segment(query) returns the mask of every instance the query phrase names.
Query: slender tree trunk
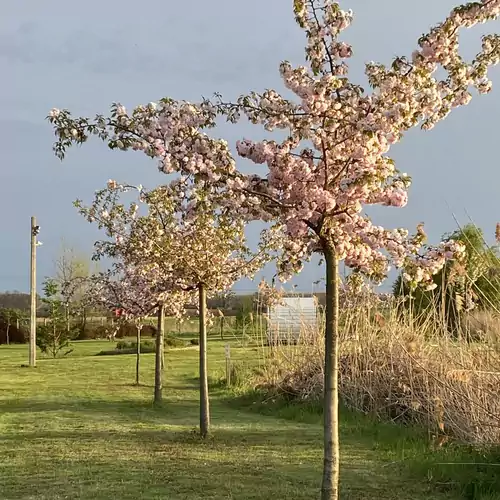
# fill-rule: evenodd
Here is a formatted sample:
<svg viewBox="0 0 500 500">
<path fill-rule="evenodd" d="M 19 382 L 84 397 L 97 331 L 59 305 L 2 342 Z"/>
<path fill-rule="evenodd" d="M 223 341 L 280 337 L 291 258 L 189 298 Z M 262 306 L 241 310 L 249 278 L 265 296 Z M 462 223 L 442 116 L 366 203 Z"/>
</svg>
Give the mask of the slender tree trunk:
<svg viewBox="0 0 500 500">
<path fill-rule="evenodd" d="M 164 305 L 159 305 L 157 314 L 158 318 L 156 339 L 155 362 L 155 376 L 154 399 L 154 403 L 159 404 L 162 400 L 162 374 L 163 364 L 164 336 Z"/>
<path fill-rule="evenodd" d="M 225 318 L 226 317 L 222 316 L 220 318 L 220 332 L 221 340 L 224 340 L 224 323 Z"/>
<path fill-rule="evenodd" d="M 161 370 L 165 370 L 165 317 L 164 308 L 162 307 L 161 325 L 159 322 L 156 329 L 158 329 L 157 333 L 159 336 L 160 330 L 161 332 L 161 347 L 160 351 L 161 355 Z M 158 318 L 158 320 L 160 323 L 160 318 Z"/>
<path fill-rule="evenodd" d="M 137 337 L 136 338 L 137 343 L 136 352 L 136 385 L 139 385 L 140 381 L 140 365 L 141 343 L 141 326 L 138 325 L 136 328 Z"/>
<path fill-rule="evenodd" d="M 70 330 L 70 317 L 69 306 L 68 303 L 65 307 L 66 325 L 66 331 L 68 336 L 69 336 Z"/>
<path fill-rule="evenodd" d="M 81 332 L 82 335 L 84 335 L 86 329 L 87 319 L 87 311 L 85 307 L 83 307 L 82 312 Z"/>
<path fill-rule="evenodd" d="M 339 500 L 339 460 L 340 456 L 339 447 L 338 383 L 339 361 L 338 316 L 339 307 L 338 302 L 338 261 L 334 250 L 326 244 L 325 249 L 326 273 L 326 317 L 325 340 L 324 387 L 324 464 L 321 494 L 321 500 Z"/>
<path fill-rule="evenodd" d="M 202 439 L 208 436 L 210 422 L 209 409 L 208 380 L 207 365 L 207 340 L 206 317 L 206 289 L 204 284 L 199 284 L 199 357 L 200 391 L 200 432 Z"/>
<path fill-rule="evenodd" d="M 9 333 L 10 327 L 10 323 L 7 323 L 6 332 L 6 345 L 9 345 L 10 343 L 10 338 Z"/>
</svg>

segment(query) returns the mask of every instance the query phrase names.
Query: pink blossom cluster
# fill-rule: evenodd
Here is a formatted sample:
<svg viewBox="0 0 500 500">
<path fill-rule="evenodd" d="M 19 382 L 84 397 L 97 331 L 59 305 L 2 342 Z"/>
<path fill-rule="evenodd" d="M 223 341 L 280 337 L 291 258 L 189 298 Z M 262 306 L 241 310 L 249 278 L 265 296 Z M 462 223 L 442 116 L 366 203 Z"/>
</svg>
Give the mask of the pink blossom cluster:
<svg viewBox="0 0 500 500">
<path fill-rule="evenodd" d="M 130 114 L 120 103 L 113 105 L 110 117 L 72 118 L 68 111 L 53 109 L 49 115 L 58 139 L 53 149 L 61 159 L 70 145 L 84 143 L 90 135 L 97 135 L 112 148 L 138 150 L 159 161 L 160 171 L 178 174 L 161 195 L 170 200 L 159 212 L 183 214 L 181 221 L 169 222 L 165 228 L 153 217 L 144 228 L 189 261 L 187 254 L 205 251 L 207 256 L 194 272 L 189 270 L 183 287 L 211 265 L 210 283 L 217 272 L 222 272 L 231 253 L 219 249 L 207 250 L 197 231 L 204 231 L 211 239 L 224 232 L 212 218 L 198 218 L 196 209 L 202 200 L 217 210 L 238 218 L 230 238 L 220 238 L 225 244 L 242 232 L 244 223 L 253 219 L 272 222 L 272 229 L 266 233 L 267 242 L 280 249 L 279 268 L 285 278 L 300 270 L 313 252 L 324 252 L 328 247 L 350 267 L 377 280 L 385 276 L 391 265 L 408 267 L 412 282 L 425 284 L 447 259 L 460 254 L 460 246 L 432 249 L 423 257 L 419 252 L 424 242 L 420 231 L 412 238 L 406 230 L 388 230 L 374 224 L 363 212 L 364 207 L 376 204 L 403 208 L 407 203 L 411 177 L 398 171 L 388 153 L 408 129 L 419 126 L 427 130 L 446 117 L 453 108 L 470 103 L 472 87 L 484 94 L 492 88 L 487 76 L 488 68 L 500 61 L 500 39 L 498 35 L 483 36 L 482 49 L 472 61 L 465 61 L 458 53 L 458 38 L 461 30 L 500 17 L 500 0 L 482 0 L 455 8 L 446 19 L 418 41 L 418 48 L 411 57 L 396 57 L 391 66 L 370 62 L 365 69 L 372 91 L 368 92 L 349 80 L 347 61 L 352 54 L 352 47 L 338 38 L 353 20 L 353 12 L 343 10 L 334 0 L 294 0 L 295 18 L 306 34 L 306 66 L 294 67 L 286 61 L 279 66 L 284 85 L 296 98 L 288 100 L 273 89 L 240 97 L 236 103 L 225 103 L 219 95 L 214 102 L 205 100 L 198 104 L 168 99 L 135 108 Z M 283 141 L 243 139 L 236 144 L 238 155 L 266 168 L 262 173 L 249 175 L 237 170 L 227 142 L 209 136 L 206 131 L 214 126 L 219 113 L 234 123 L 242 115 L 269 131 L 276 129 L 286 130 L 288 135 Z M 99 217 L 106 220 L 105 229 L 119 240 L 120 217 L 131 217 L 132 209 L 118 205 L 99 211 Z M 151 266 L 170 266 L 165 262 L 160 264 L 162 251 L 143 237 L 136 239 L 137 255 L 146 255 Z M 214 287 L 222 289 L 239 274 L 230 272 Z M 98 208 L 91 208 L 87 213 L 89 219 L 95 218 Z M 237 266 L 247 271 L 243 257 Z M 443 69 L 445 77 L 438 77 L 437 69 Z"/>
<path fill-rule="evenodd" d="M 164 302 L 169 296 L 182 297 L 182 304 L 195 301 L 195 295 L 200 284 L 204 284 L 209 295 L 227 291 L 237 281 L 243 277 L 251 277 L 268 261 L 268 253 L 262 249 L 252 252 L 246 245 L 244 221 L 239 217 L 234 217 L 228 212 L 217 211 L 207 202 L 199 201 L 194 207 L 191 201 L 186 204 L 184 198 L 176 191 L 177 182 L 148 191 L 135 189 L 139 198 L 138 203 L 133 202 L 127 207 L 122 201 L 123 194 L 131 191 L 132 187 L 108 180 L 107 188 L 96 193 L 94 202 L 89 208 L 77 203 L 81 213 L 91 222 L 97 222 L 100 228 L 105 230 L 109 239 L 101 242 L 96 246 L 97 255 L 118 258 L 126 267 L 130 266 L 136 270 L 138 281 L 142 280 L 145 286 L 157 291 L 154 295 Z M 142 204 L 142 213 L 138 214 L 137 203 Z"/>
<path fill-rule="evenodd" d="M 466 246 L 460 241 L 451 239 L 440 243 L 438 247 L 430 248 L 425 255 L 416 255 L 408 258 L 405 264 L 405 270 L 403 277 L 413 288 L 419 285 L 423 285 L 426 290 L 434 290 L 437 286 L 433 281 L 432 277 L 440 271 L 448 260 L 455 259 L 459 261 L 465 257 Z"/>
<path fill-rule="evenodd" d="M 152 289 L 136 268 L 129 266 L 117 265 L 113 272 L 101 273 L 92 277 L 91 280 L 92 284 L 91 289 L 94 304 L 105 308 L 111 310 L 119 309 L 123 311 L 123 319 L 133 319 L 140 326 L 144 318 L 153 312 L 156 308 L 158 304 L 158 297 L 154 294 Z"/>
</svg>

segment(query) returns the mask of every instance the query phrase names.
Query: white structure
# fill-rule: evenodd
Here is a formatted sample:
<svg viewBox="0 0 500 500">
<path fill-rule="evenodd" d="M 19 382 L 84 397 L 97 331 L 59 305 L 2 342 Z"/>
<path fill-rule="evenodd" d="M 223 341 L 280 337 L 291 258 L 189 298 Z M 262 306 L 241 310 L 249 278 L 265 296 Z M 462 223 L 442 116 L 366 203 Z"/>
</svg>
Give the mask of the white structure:
<svg viewBox="0 0 500 500">
<path fill-rule="evenodd" d="M 304 340 L 308 337 L 315 334 L 319 325 L 318 316 L 317 300 L 313 297 L 285 297 L 282 304 L 273 306 L 268 308 L 267 319 L 267 340 L 269 344 L 284 343 L 297 343 L 300 339 Z"/>
</svg>

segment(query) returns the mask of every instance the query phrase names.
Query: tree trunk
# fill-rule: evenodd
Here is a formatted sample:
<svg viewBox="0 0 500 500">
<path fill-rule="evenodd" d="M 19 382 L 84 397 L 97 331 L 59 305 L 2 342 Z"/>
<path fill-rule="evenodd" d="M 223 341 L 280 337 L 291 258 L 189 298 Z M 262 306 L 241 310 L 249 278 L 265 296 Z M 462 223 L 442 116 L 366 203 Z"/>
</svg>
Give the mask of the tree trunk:
<svg viewBox="0 0 500 500">
<path fill-rule="evenodd" d="M 139 385 L 140 381 L 140 365 L 141 343 L 141 326 L 137 325 L 136 328 L 137 335 L 136 339 L 137 343 L 136 352 L 136 385 Z"/>
<path fill-rule="evenodd" d="M 159 336 L 160 330 L 162 334 L 161 337 L 161 347 L 160 351 L 161 355 L 161 370 L 164 370 L 165 366 L 165 357 L 164 359 L 165 353 L 165 317 L 164 308 L 162 307 L 161 325 L 160 322 L 157 327 L 158 329 L 157 335 L 158 334 Z M 160 319 L 157 320 L 160 321 Z"/>
<path fill-rule="evenodd" d="M 155 376 L 154 399 L 154 403 L 157 404 L 162 401 L 162 377 L 163 361 L 164 339 L 164 305 L 159 305 L 157 314 L 158 318 L 156 338 L 155 363 Z"/>
<path fill-rule="evenodd" d="M 87 311 L 86 307 L 83 307 L 82 310 L 81 332 L 82 336 L 85 334 L 86 327 L 87 321 Z"/>
<path fill-rule="evenodd" d="M 10 343 L 10 338 L 9 333 L 10 327 L 10 323 L 7 323 L 6 330 L 6 345 L 9 345 Z"/>
<path fill-rule="evenodd" d="M 324 463 L 321 496 L 321 500 L 339 500 L 339 460 L 340 456 L 339 447 L 338 382 L 339 360 L 338 319 L 339 306 L 338 301 L 338 261 L 334 249 L 325 244 L 326 276 L 326 317 L 325 340 L 324 383 Z"/>
<path fill-rule="evenodd" d="M 202 439 L 208 436 L 210 420 L 209 411 L 208 382 L 207 365 L 207 340 L 206 317 L 206 289 L 204 284 L 199 284 L 199 358 L 200 392 L 200 432 Z"/>
<path fill-rule="evenodd" d="M 66 332 L 69 337 L 70 331 L 70 317 L 69 306 L 68 303 L 65 307 L 66 325 Z"/>
<path fill-rule="evenodd" d="M 224 322 L 225 318 L 226 317 L 222 316 L 220 318 L 220 333 L 221 339 L 223 342 L 224 338 Z"/>
</svg>

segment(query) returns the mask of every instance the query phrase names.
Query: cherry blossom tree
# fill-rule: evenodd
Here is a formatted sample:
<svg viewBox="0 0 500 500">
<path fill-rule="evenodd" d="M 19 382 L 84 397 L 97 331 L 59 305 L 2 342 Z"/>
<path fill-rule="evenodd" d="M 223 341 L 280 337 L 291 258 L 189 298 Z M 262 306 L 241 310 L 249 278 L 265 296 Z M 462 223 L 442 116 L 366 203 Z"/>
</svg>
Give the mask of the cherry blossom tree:
<svg viewBox="0 0 500 500">
<path fill-rule="evenodd" d="M 230 289 L 234 283 L 243 277 L 252 277 L 268 259 L 268 253 L 263 245 L 254 252 L 247 247 L 244 220 L 227 209 L 221 210 L 209 200 L 200 186 L 195 181 L 188 194 L 184 191 L 182 180 L 174 180 L 170 184 L 147 191 L 140 186 L 120 185 L 110 180 L 106 189 L 97 192 L 94 202 L 90 207 L 85 207 L 78 201 L 77 205 L 90 222 L 97 221 L 112 239 L 98 244 L 100 254 L 115 258 L 119 254 L 127 265 L 138 266 L 143 279 L 147 280 L 150 286 L 159 291 L 170 291 L 169 296 L 184 296 L 183 304 L 194 299 L 198 302 L 200 353 L 200 429 L 202 438 L 207 436 L 210 424 L 208 386 L 207 355 L 207 297 L 217 295 Z M 126 206 L 122 200 L 123 194 L 136 190 L 139 199 Z M 271 242 L 264 238 L 262 242 Z"/>
<path fill-rule="evenodd" d="M 92 284 L 91 289 L 94 296 L 94 304 L 105 308 L 119 311 L 119 318 L 123 321 L 132 321 L 136 328 L 136 372 L 135 379 L 136 385 L 140 384 L 141 331 L 143 327 L 145 318 L 158 308 L 159 298 L 138 268 L 117 263 L 113 270 L 90 277 Z"/>
<path fill-rule="evenodd" d="M 181 174 L 178 190 L 183 193 L 191 182 L 195 198 L 201 184 L 210 201 L 248 220 L 272 221 L 273 242 L 281 241 L 280 272 L 285 279 L 300 270 L 314 252 L 325 258 L 327 301 L 325 343 L 323 500 L 338 498 L 339 461 L 338 412 L 338 263 L 343 260 L 350 268 L 376 281 L 383 280 L 391 265 L 405 268 L 411 286 L 433 287 L 432 275 L 440 270 L 446 261 L 463 254 L 463 244 L 452 240 L 421 253 L 426 236 L 421 226 L 413 237 L 404 229 L 389 230 L 375 224 L 362 210 L 369 205 L 406 206 L 411 178 L 398 170 L 387 152 L 411 128 L 431 129 L 454 109 L 470 102 L 472 88 L 485 95 L 492 89 L 487 69 L 500 61 L 500 35 L 483 36 L 481 50 L 472 61 L 465 61 L 459 53 L 459 34 L 463 29 L 498 18 L 500 11 L 500 0 L 481 0 L 454 8 L 448 17 L 418 40 L 418 47 L 410 57 L 396 57 L 390 66 L 369 62 L 365 70 L 371 88 L 369 92 L 349 80 L 346 61 L 352 54 L 352 47 L 338 37 L 352 22 L 354 15 L 332 0 L 294 0 L 296 21 L 306 34 L 306 66 L 294 67 L 286 61 L 281 64 L 280 71 L 285 87 L 295 95 L 295 100 L 287 99 L 274 90 L 242 96 L 236 103 L 225 102 L 221 96 L 195 104 L 166 98 L 157 103 L 137 107 L 130 114 L 121 104 L 113 104 L 109 118 L 99 114 L 95 119 L 73 118 L 67 110 L 53 109 L 48 116 L 56 131 L 55 153 L 62 159 L 69 145 L 82 143 L 95 134 L 113 149 L 141 151 L 158 161 L 161 172 Z M 289 132 L 282 142 L 241 140 L 237 145 L 238 155 L 268 167 L 262 175 L 247 175 L 237 170 L 226 142 L 209 136 L 205 131 L 215 126 L 217 116 L 222 113 L 235 123 L 242 115 L 269 131 L 277 129 Z"/>
<path fill-rule="evenodd" d="M 140 244 L 130 226 L 135 216 L 137 207 L 134 203 L 127 214 L 122 206 L 115 206 L 115 211 L 111 217 L 105 210 L 100 213 L 101 218 L 95 216 L 95 206 L 88 209 L 81 205 L 81 201 L 77 200 L 75 204 L 89 221 L 97 221 L 100 228 L 104 228 L 110 240 L 102 240 L 95 243 L 96 250 L 94 258 L 111 257 L 115 262 L 112 270 L 92 277 L 93 285 L 90 289 L 93 300 L 100 304 L 122 311 L 121 319 L 133 319 L 137 328 L 137 378 L 139 373 L 140 335 L 144 318 L 156 309 L 158 319 L 155 346 L 155 370 L 154 403 L 159 404 L 162 400 L 162 371 L 164 367 L 164 323 L 165 313 L 177 317 L 180 321 L 184 314 L 184 306 L 190 300 L 185 292 L 172 289 L 168 280 L 152 270 L 133 263 L 132 255 L 136 252 L 134 245 Z M 104 191 L 97 193 L 95 204 L 98 204 Z M 112 203 L 116 202 L 116 198 L 112 196 Z"/>
</svg>

